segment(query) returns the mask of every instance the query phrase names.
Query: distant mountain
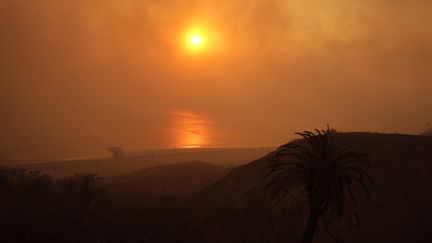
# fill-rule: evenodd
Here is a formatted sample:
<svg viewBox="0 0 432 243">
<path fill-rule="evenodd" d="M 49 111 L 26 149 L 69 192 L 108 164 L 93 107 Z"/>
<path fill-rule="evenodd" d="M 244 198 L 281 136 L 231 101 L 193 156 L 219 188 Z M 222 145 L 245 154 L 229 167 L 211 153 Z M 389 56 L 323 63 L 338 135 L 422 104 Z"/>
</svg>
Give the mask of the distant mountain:
<svg viewBox="0 0 432 243">
<path fill-rule="evenodd" d="M 432 242 L 432 236 L 429 232 L 432 225 L 432 213 L 430 209 L 432 204 L 432 137 L 391 134 L 357 133 L 339 133 L 336 137 L 336 142 L 346 142 L 358 144 L 357 149 L 370 157 L 372 166 L 370 173 L 374 180 L 375 184 L 371 189 L 372 198 L 370 202 L 361 202 L 359 214 L 363 225 L 350 231 L 338 224 L 331 227 L 332 231 L 347 242 Z M 237 167 L 228 174 L 211 185 L 192 195 L 189 200 L 195 204 L 193 214 L 198 228 L 207 235 L 210 242 L 299 242 L 298 238 L 303 229 L 307 212 L 306 205 L 299 199 L 298 203 L 287 205 L 274 205 L 269 197 L 263 190 L 262 175 L 269 161 L 270 154 L 245 165 Z M 324 231 L 320 224 L 315 242 L 334 242 Z"/>
<path fill-rule="evenodd" d="M 232 167 L 227 167 L 217 166 L 209 163 L 197 161 L 186 162 L 153 167 L 140 170 L 130 174 L 106 179 L 104 184 L 110 193 L 126 198 L 145 198 L 161 196 L 186 196 L 198 191 L 203 188 L 213 183 L 229 172 Z"/>
</svg>

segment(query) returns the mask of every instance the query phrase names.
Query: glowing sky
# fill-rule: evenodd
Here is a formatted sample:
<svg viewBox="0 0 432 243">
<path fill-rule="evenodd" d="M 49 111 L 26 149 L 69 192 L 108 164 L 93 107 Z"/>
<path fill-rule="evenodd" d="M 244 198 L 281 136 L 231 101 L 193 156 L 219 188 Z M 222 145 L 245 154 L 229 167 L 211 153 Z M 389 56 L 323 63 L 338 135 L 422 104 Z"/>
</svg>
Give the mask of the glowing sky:
<svg viewBox="0 0 432 243">
<path fill-rule="evenodd" d="M 286 142 L 294 131 L 322 127 L 329 123 L 340 130 L 350 130 L 419 133 L 432 118 L 432 0 L 370 0 L 254 1 L 246 0 L 218 1 L 174 0 L 170 1 L 108 0 L 0 0 L 0 135 L 0 153 L 9 158 L 57 157 L 95 154 L 114 144 L 127 148 L 171 147 L 176 145 L 172 138 L 173 124 L 180 124 L 178 111 L 193 114 L 205 122 L 211 134 L 206 134 L 206 145 L 273 145 Z M 198 31 L 203 40 L 199 51 L 193 51 L 185 44 L 185 37 Z"/>
</svg>

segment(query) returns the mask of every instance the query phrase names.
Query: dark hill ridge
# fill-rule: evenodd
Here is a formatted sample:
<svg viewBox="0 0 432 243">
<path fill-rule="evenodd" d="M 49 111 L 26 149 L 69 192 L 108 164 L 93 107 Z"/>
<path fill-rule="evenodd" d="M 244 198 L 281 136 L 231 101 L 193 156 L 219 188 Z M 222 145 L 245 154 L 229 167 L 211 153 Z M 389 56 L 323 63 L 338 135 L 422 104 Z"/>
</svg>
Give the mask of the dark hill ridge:
<svg viewBox="0 0 432 243">
<path fill-rule="evenodd" d="M 348 242 L 432 242 L 428 231 L 432 225 L 432 211 L 430 210 L 432 203 L 432 137 L 392 134 L 358 133 L 339 133 L 336 137 L 336 142 L 346 142 L 358 144 L 357 149 L 370 157 L 372 167 L 370 173 L 374 180 L 375 186 L 371 188 L 372 200 L 368 203 L 362 202 L 361 209 L 359 213 L 362 220 L 362 227 L 349 232 L 337 224 L 332 227 L 334 232 Z M 216 241 L 225 240 L 234 243 L 240 239 L 250 242 L 296 242 L 304 224 L 304 213 L 301 205 L 287 207 L 274 207 L 262 189 L 262 174 L 268 163 L 269 155 L 247 164 L 236 168 L 216 182 L 193 195 L 191 199 L 197 207 L 196 212 L 197 221 L 201 228 L 209 237 L 209 241 Z M 320 227 L 316 242 L 333 242 Z"/>
<path fill-rule="evenodd" d="M 108 190 L 116 195 L 125 196 L 134 198 L 153 197 L 162 195 L 175 196 L 186 196 L 198 191 L 204 187 L 211 184 L 229 172 L 230 167 L 217 166 L 209 163 L 197 161 L 186 162 L 153 167 L 140 170 L 130 174 L 107 179 L 105 183 Z"/>
<path fill-rule="evenodd" d="M 177 163 L 181 163 L 193 161 L 205 161 L 214 165 L 229 166 L 235 165 L 236 166 L 247 163 L 256 158 L 274 150 L 274 147 L 252 147 L 238 148 L 221 147 L 217 148 L 201 148 L 179 149 L 161 149 L 125 152 L 125 156 L 121 158 L 113 158 L 111 155 L 95 157 L 66 159 L 47 161 L 5 161 L 13 167 L 19 167 L 31 170 L 38 169 L 45 173 L 57 178 L 73 176 L 76 173 L 96 173 L 101 177 L 105 178 L 126 175 L 130 174 L 136 171 L 152 167 L 167 165 Z"/>
</svg>

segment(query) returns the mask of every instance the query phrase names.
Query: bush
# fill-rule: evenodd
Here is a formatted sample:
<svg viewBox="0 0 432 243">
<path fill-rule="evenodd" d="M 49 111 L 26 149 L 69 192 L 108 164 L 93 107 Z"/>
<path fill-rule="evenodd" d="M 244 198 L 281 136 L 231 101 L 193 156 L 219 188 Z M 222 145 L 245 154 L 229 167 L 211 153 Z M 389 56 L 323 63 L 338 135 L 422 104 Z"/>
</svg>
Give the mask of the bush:
<svg viewBox="0 0 432 243">
<path fill-rule="evenodd" d="M 0 225 L 0 242 L 139 242 L 189 242 L 193 241 L 202 242 L 197 234 L 192 232 L 190 225 L 185 219 L 185 211 L 175 198 L 144 199 L 139 202 L 128 202 L 121 199 L 117 200 L 108 196 L 104 191 L 100 182 L 102 180 L 95 174 L 80 174 L 67 178 L 55 179 L 36 170 L 29 171 L 24 169 L 0 166 Z"/>
<path fill-rule="evenodd" d="M 115 146 L 107 148 L 108 151 L 111 152 L 113 157 L 116 158 L 123 158 L 124 156 L 124 152 L 122 148 L 120 147 Z"/>
</svg>

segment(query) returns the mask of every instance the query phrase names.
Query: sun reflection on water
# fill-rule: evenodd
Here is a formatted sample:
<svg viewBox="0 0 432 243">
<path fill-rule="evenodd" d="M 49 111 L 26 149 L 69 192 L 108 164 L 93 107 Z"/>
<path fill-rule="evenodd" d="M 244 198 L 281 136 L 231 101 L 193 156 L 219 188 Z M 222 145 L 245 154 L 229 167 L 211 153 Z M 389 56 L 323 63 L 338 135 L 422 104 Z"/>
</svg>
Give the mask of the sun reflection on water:
<svg viewBox="0 0 432 243">
<path fill-rule="evenodd" d="M 179 148 L 197 148 L 209 145 L 209 123 L 208 119 L 204 116 L 191 112 L 178 111 L 174 113 L 174 122 L 172 134 L 172 146 Z"/>
</svg>

